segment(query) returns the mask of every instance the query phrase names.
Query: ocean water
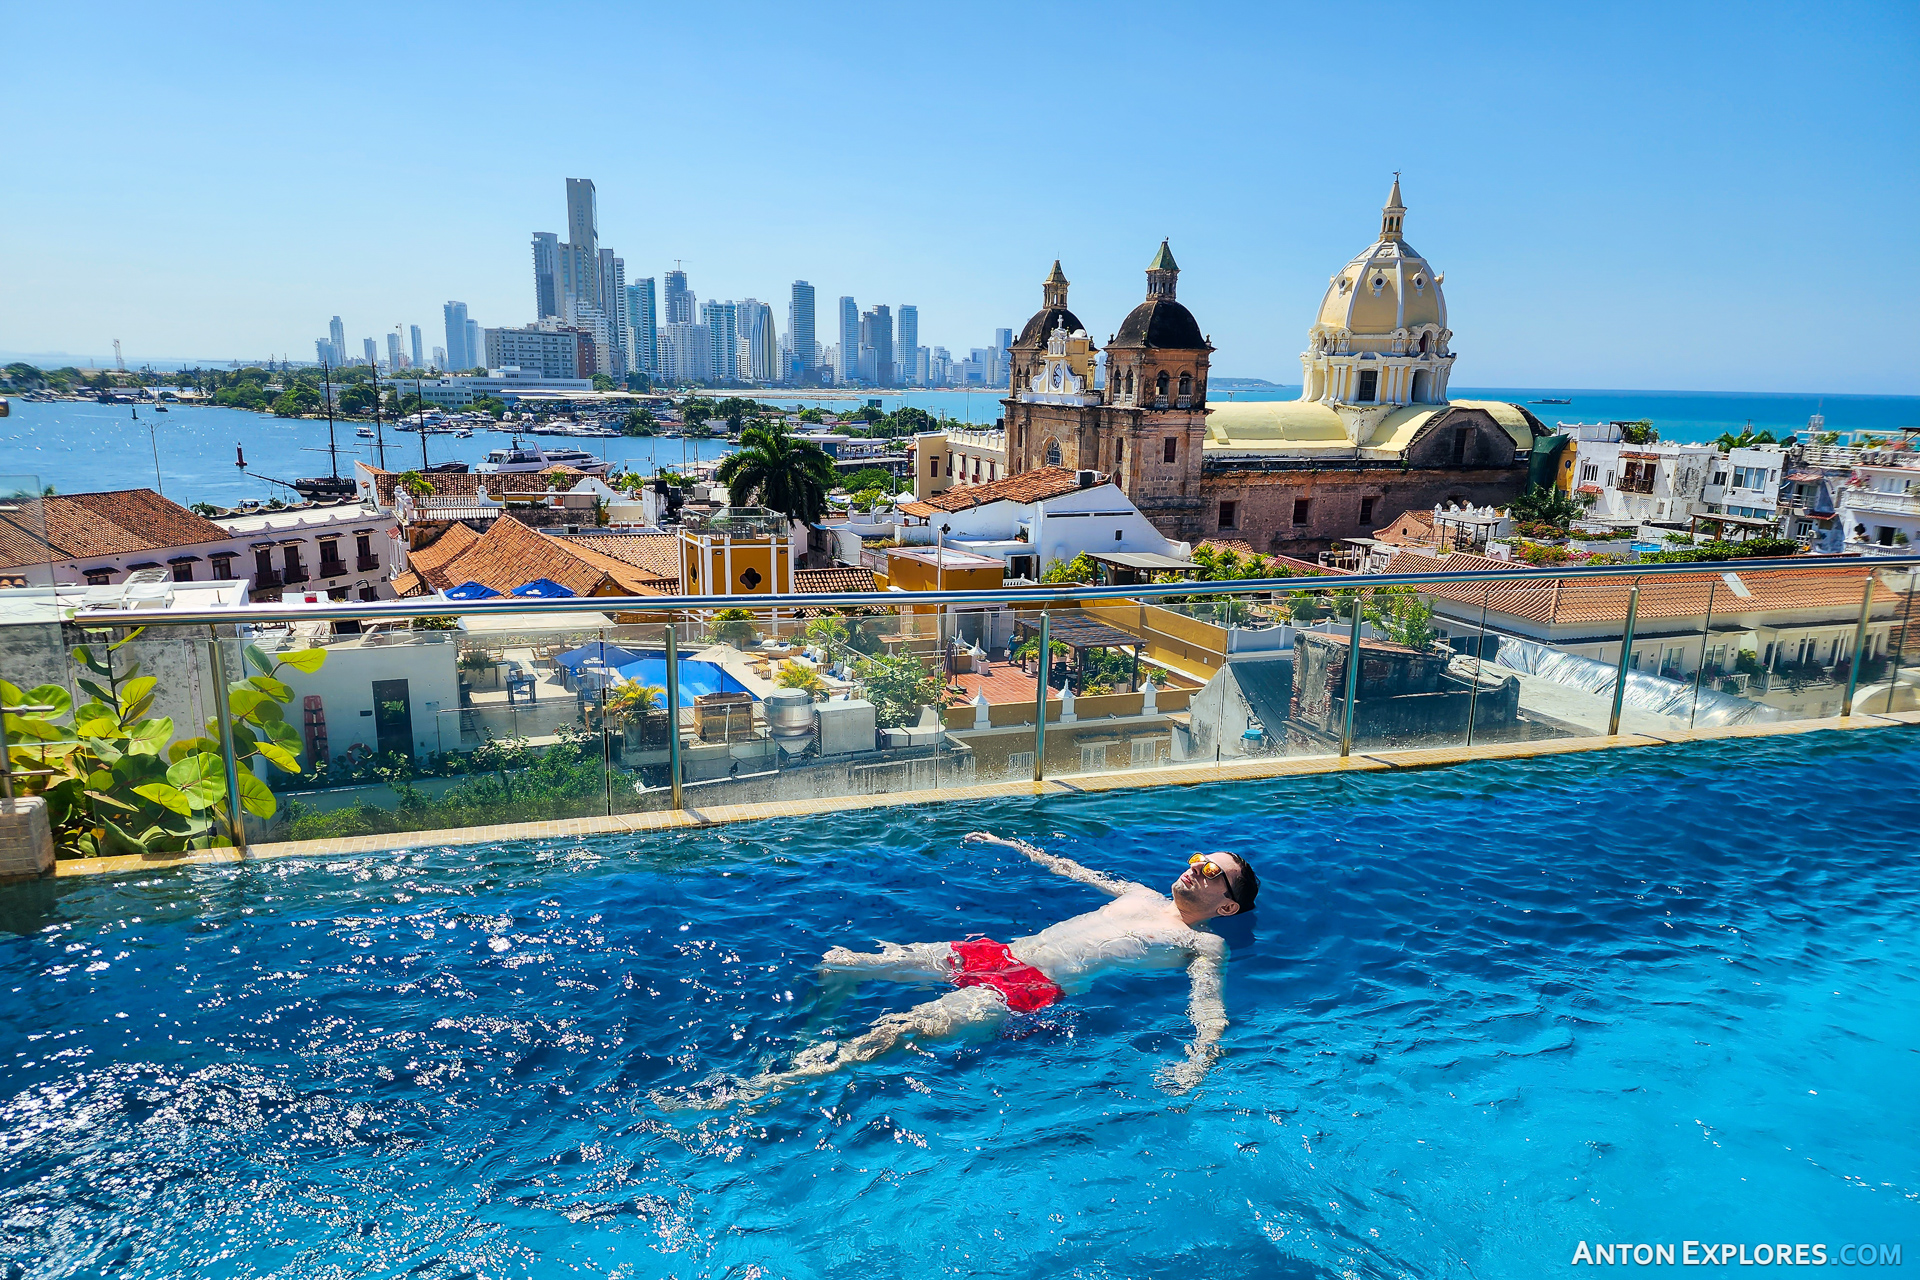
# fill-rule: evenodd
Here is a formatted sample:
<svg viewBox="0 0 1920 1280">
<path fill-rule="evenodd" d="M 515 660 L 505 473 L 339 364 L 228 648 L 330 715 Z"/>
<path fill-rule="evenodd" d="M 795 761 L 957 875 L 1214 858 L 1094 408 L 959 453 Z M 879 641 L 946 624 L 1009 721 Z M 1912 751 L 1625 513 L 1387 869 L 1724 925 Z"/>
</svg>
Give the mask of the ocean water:
<svg viewBox="0 0 1920 1280">
<path fill-rule="evenodd" d="M 1920 1246 L 1920 874 L 1914 866 L 1916 731 L 1880 730 L 1474 765 L 1438 771 L 865 812 L 679 834 L 270 863 L 0 889 L 0 1275 L 44 1277 L 741 1277 L 1532 1277 L 1560 1274 L 1581 1242 L 1878 1242 Z M 1187 1036 L 1185 976 L 1176 971 L 1113 978 L 983 1040 L 907 1053 L 746 1109 L 663 1113 L 648 1092 L 784 1060 L 813 1035 L 816 957 L 829 946 L 1027 932 L 1101 900 L 1008 851 L 961 846 L 971 827 L 1032 839 L 1095 866 L 1165 884 L 1189 847 L 1242 850 L 1265 880 L 1258 910 L 1229 935 L 1225 1055 L 1196 1093 L 1163 1094 L 1152 1079 Z M 846 1026 L 929 997 L 922 989 L 872 986 L 840 1013 Z"/>
<path fill-rule="evenodd" d="M 135 422 L 131 406 L 82 403 L 34 403 L 14 399 L 10 418 L 0 419 L 0 476 L 32 476 L 64 493 L 156 485 L 155 450 L 161 489 L 178 501 L 232 505 L 243 500 L 290 496 L 287 490 L 240 473 L 235 466 L 235 447 L 243 445 L 251 471 L 284 480 L 327 473 L 327 424 L 221 408 L 174 407 L 164 415 L 142 406 Z M 1571 390 L 1455 387 L 1456 396 L 1523 402 L 1546 397 L 1572 399 L 1571 405 L 1529 405 L 1549 427 L 1557 422 L 1652 419 L 1665 439 L 1702 442 L 1748 425 L 1782 435 L 1804 429 L 1810 413 L 1825 412 L 1828 430 L 1888 432 L 1920 424 L 1920 397 Z M 879 399 L 889 412 L 909 403 L 934 415 L 990 425 L 1003 414 L 998 390 L 900 393 L 832 399 L 770 393 L 758 398 L 779 408 L 812 405 L 843 414 L 867 398 Z M 725 442 L 633 438 L 551 442 L 582 448 L 641 473 L 725 456 Z M 428 436 L 427 461 L 480 461 L 488 451 L 508 443 L 507 435 L 481 431 L 469 440 Z M 420 464 L 420 438 L 410 433 L 387 433 L 388 465 L 402 469 Z M 337 429 L 344 474 L 354 459 L 375 461 L 373 442 L 358 440 L 352 423 Z M 1213 393 L 1214 402 L 1296 398 L 1298 387 Z"/>
</svg>

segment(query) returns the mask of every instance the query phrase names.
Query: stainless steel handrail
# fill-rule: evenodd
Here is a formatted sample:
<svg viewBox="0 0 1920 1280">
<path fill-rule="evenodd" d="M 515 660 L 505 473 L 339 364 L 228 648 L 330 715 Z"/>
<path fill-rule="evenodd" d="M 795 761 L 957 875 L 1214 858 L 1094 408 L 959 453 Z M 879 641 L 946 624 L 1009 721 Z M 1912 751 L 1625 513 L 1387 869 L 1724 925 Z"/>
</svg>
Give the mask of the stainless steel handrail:
<svg viewBox="0 0 1920 1280">
<path fill-rule="evenodd" d="M 1757 558 L 1719 562 L 1550 567 L 1420 573 L 1223 580 L 1105 587 L 1069 585 L 1012 589 L 817 594 L 523 598 L 508 597 L 466 601 L 424 601 L 418 598 L 379 602 L 342 602 L 294 607 L 269 603 L 220 609 L 151 611 L 75 610 L 72 621 L 99 626 L 160 626 L 280 622 L 394 619 L 421 616 L 480 616 L 523 613 L 602 613 L 751 607 L 756 610 L 840 608 L 894 608 L 932 604 L 1015 604 L 1033 608 L 1061 607 L 1082 601 L 1130 601 L 1197 596 L 1208 597 L 1300 591 L 1376 590 L 1383 587 L 1454 583 L 1520 583 L 1793 570 L 1851 568 L 1863 571 L 1920 567 L 1920 555 Z"/>
</svg>

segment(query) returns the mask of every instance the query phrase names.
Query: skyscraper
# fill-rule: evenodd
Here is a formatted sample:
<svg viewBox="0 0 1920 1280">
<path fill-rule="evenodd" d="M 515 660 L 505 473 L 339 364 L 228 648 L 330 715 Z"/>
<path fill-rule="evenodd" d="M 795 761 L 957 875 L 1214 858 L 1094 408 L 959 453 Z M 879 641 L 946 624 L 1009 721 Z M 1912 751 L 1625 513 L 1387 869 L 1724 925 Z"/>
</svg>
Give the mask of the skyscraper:
<svg viewBox="0 0 1920 1280">
<path fill-rule="evenodd" d="M 425 355 L 423 345 L 423 336 L 420 328 L 417 324 L 409 326 L 410 334 L 411 362 L 414 367 L 425 367 Z"/>
<path fill-rule="evenodd" d="M 485 351 L 483 343 L 481 327 L 476 320 L 469 318 L 465 326 L 467 341 L 465 353 L 470 366 L 479 367 L 485 362 Z"/>
<path fill-rule="evenodd" d="M 835 371 L 836 383 L 844 384 L 859 376 L 859 356 L 861 336 L 861 318 L 854 297 L 842 296 L 839 300 L 839 330 L 838 355 Z"/>
<path fill-rule="evenodd" d="M 666 272 L 663 297 L 664 323 L 670 324 L 691 323 L 695 321 L 695 298 L 688 285 L 686 272 L 677 269 Z"/>
<path fill-rule="evenodd" d="M 709 301 L 701 304 L 701 322 L 708 330 L 710 339 L 709 376 L 714 382 L 728 383 L 738 381 L 738 337 L 737 308 L 736 303 Z"/>
<path fill-rule="evenodd" d="M 368 337 L 363 340 L 365 360 L 369 366 L 376 366 L 378 362 L 377 355 L 377 345 L 375 339 Z"/>
<path fill-rule="evenodd" d="M 624 263 L 611 249 L 603 248 L 599 252 L 599 294 L 602 300 L 601 308 L 607 315 L 615 349 L 613 377 L 622 381 L 632 364 L 629 356 L 630 338 L 627 328 Z"/>
<path fill-rule="evenodd" d="M 894 353 L 893 320 L 890 308 L 883 304 L 878 304 L 860 316 L 860 376 L 876 386 L 890 385 L 893 381 L 892 368 Z"/>
<path fill-rule="evenodd" d="M 400 335 L 397 329 L 385 335 L 388 354 L 388 369 L 390 373 L 396 373 L 402 366 L 403 356 L 401 350 Z"/>
<path fill-rule="evenodd" d="M 633 335 L 632 368 L 653 378 L 659 375 L 658 342 L 655 302 L 655 279 L 649 277 L 639 279 L 626 287 L 628 323 Z"/>
<path fill-rule="evenodd" d="M 904 304 L 899 308 L 898 317 L 897 349 L 900 374 L 898 381 L 903 385 L 917 385 L 919 380 L 917 368 L 918 324 L 917 305 Z"/>
<path fill-rule="evenodd" d="M 466 303 L 457 301 L 447 301 L 443 307 L 448 368 L 462 370 L 474 367 L 476 359 L 467 346 L 468 315 Z"/>
<path fill-rule="evenodd" d="M 757 384 L 770 384 L 778 380 L 781 372 L 777 337 L 771 306 L 749 298 L 737 304 L 738 327 L 743 358 L 740 371 L 742 376 Z"/>
<path fill-rule="evenodd" d="M 334 351 L 334 363 L 344 363 L 346 347 L 345 342 L 344 327 L 340 317 L 336 315 L 332 318 L 329 328 L 329 335 Z"/>
<path fill-rule="evenodd" d="M 677 322 L 661 326 L 658 337 L 659 377 L 663 383 L 672 384 L 707 381 L 712 377 L 711 357 L 712 347 L 710 330 L 704 324 Z"/>
<path fill-rule="evenodd" d="M 562 313 L 566 314 L 568 298 L 577 306 L 604 307 L 601 289 L 601 268 L 598 239 L 596 190 L 591 180 L 568 178 L 566 182 L 569 239 L 561 248 Z"/>
<path fill-rule="evenodd" d="M 560 243 L 556 234 L 537 232 L 532 235 L 532 249 L 536 290 L 537 320 L 561 316 L 560 268 Z"/>
<path fill-rule="evenodd" d="M 815 325 L 816 321 L 815 289 L 805 280 L 796 280 L 791 287 L 789 312 L 788 335 L 794 361 L 797 366 L 793 380 L 802 385 L 817 382 Z"/>
</svg>

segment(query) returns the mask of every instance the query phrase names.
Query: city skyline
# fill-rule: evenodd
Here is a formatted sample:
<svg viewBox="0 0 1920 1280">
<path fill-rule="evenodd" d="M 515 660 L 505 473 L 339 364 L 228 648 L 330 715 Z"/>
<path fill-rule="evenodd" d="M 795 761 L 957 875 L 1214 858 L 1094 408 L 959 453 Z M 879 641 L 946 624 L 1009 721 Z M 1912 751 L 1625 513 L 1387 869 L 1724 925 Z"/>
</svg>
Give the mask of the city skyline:
<svg viewBox="0 0 1920 1280">
<path fill-rule="evenodd" d="M 1025 313 L 1052 259 L 1061 258 L 1097 344 L 1136 301 L 1138 272 L 1162 237 L 1170 237 L 1220 373 L 1297 382 L 1298 353 L 1328 266 L 1363 244 L 1393 170 L 1403 172 L 1411 238 L 1448 277 L 1467 384 L 1913 393 L 1920 380 L 1910 361 L 1856 358 L 1833 334 L 1871 333 L 1893 351 L 1920 343 L 1920 323 L 1893 292 L 1861 288 L 1859 267 L 1916 197 L 1918 19 L 1910 6 L 1868 4 L 1829 15 L 1762 7 L 1731 22 L 1710 6 L 1562 12 L 1523 8 L 1396 14 L 1393 54 L 1367 70 L 1310 52 L 1343 46 L 1353 19 L 1336 11 L 1234 6 L 1179 16 L 1173 34 L 1187 50 L 1155 73 L 1167 111 L 1137 110 L 1138 45 L 1162 37 L 1166 11 L 1139 7 L 1017 14 L 1022 39 L 1004 44 L 1016 10 L 990 10 L 936 41 L 870 23 L 822 24 L 770 7 L 741 22 L 701 12 L 589 9 L 581 18 L 599 46 L 674 49 L 650 67 L 648 156 L 632 159 L 593 130 L 562 134 L 509 111 L 488 134 L 354 153 L 354 182 L 318 180 L 296 145 L 322 110 L 339 137 L 386 137 L 395 119 L 434 120 L 437 96 L 411 69 L 456 66 L 476 85 L 551 82 L 566 73 L 563 52 L 438 6 L 369 46 L 339 25 L 205 5 L 190 19 L 110 4 L 102 16 L 120 34 L 86 59 L 23 59 L 0 96 L 46 135 L 112 138 L 110 154 L 140 160 L 138 216 L 125 201 L 124 165 L 52 148 L 21 167 L 0 218 L 0 350 L 105 355 L 120 337 L 130 360 L 309 353 L 329 316 L 345 316 L 349 351 L 399 318 L 433 332 L 434 310 L 457 298 L 488 326 L 529 322 L 528 232 L 563 227 L 554 200 L 566 178 L 591 174 L 599 188 L 599 243 L 621 246 L 629 279 L 662 278 L 678 259 L 706 297 L 780 299 L 796 278 L 817 288 L 823 347 L 837 296 L 920 307 L 920 345 L 966 349 Z M 835 119 L 828 95 L 853 77 L 913 105 L 833 153 L 763 141 L 733 148 L 768 112 L 801 125 Z M 21 43 L 58 44 L 62 20 L 46 8 L 18 15 Z M 696 157 L 726 154 L 723 176 L 665 188 L 665 175 Z M 1085 120 L 1128 117 L 1121 160 Z M 480 152 L 514 155 L 508 176 L 472 181 Z M 156 65 L 206 67 L 155 92 Z M 730 93 L 705 92 L 705 75 L 728 65 Z M 1327 126 L 1352 139 L 1324 161 Z"/>
</svg>

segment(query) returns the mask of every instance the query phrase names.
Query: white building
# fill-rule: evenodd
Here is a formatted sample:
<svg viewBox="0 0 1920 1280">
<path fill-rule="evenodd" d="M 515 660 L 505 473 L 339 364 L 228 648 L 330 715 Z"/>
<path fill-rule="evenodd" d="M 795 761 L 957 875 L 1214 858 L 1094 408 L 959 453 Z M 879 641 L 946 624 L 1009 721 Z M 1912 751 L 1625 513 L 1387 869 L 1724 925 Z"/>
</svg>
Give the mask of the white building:
<svg viewBox="0 0 1920 1280">
<path fill-rule="evenodd" d="M 1008 474 L 1006 431 L 1002 428 L 971 429 L 955 427 L 941 432 L 919 433 L 913 439 L 915 466 L 914 497 L 923 501 L 956 486 L 987 484 L 1000 480 Z"/>
<path fill-rule="evenodd" d="M 902 503 L 899 508 L 901 522 L 923 525 L 931 535 L 923 540 L 1003 561 L 1007 577 L 1037 579 L 1053 562 L 1069 562 L 1080 554 L 1143 553 L 1190 559 L 1190 544 L 1167 540 L 1106 475 L 1092 471 L 1073 471 L 1058 467 L 1037 469 L 990 483 L 954 488 L 929 500 Z M 902 541 L 920 541 L 924 538 L 907 536 Z"/>
<path fill-rule="evenodd" d="M 470 407 L 477 398 L 489 396 L 510 402 L 521 393 L 533 391 L 558 392 L 590 392 L 593 385 L 589 379 L 547 377 L 536 368 L 507 367 L 489 368 L 487 375 L 456 376 L 423 381 L 419 385 L 419 395 L 427 403 L 446 408 Z"/>
<path fill-rule="evenodd" d="M 1848 550 L 1871 554 L 1875 552 L 1905 554 L 1920 546 L 1920 456 L 1910 447 L 1863 450 L 1838 498 L 1839 518 Z"/>
<path fill-rule="evenodd" d="M 1619 526 L 1646 524 L 1685 526 L 1698 511 L 1710 472 L 1720 455 L 1712 444 L 1649 443 L 1598 440 L 1579 443 L 1573 491 L 1595 498 L 1589 514 L 1593 520 Z"/>
<path fill-rule="evenodd" d="M 1726 515 L 1750 519 L 1764 519 L 1777 524 L 1780 517 L 1779 501 L 1781 481 L 1787 462 L 1786 450 L 1777 445 L 1739 447 L 1715 457 L 1701 496 L 1705 513 Z"/>
</svg>

